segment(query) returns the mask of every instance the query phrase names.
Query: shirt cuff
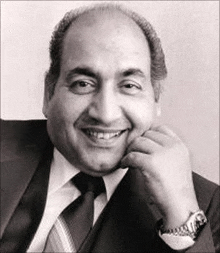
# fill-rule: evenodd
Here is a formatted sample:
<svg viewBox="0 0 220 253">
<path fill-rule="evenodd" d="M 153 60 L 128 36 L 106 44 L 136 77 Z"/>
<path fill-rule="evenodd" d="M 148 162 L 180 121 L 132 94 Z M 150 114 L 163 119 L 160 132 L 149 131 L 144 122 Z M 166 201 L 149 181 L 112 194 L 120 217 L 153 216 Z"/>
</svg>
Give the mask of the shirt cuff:
<svg viewBox="0 0 220 253">
<path fill-rule="evenodd" d="M 195 242 L 190 236 L 178 236 L 170 234 L 161 234 L 161 233 L 159 230 L 158 233 L 161 239 L 171 248 L 175 250 L 184 250 L 188 248 L 193 246 Z"/>
</svg>

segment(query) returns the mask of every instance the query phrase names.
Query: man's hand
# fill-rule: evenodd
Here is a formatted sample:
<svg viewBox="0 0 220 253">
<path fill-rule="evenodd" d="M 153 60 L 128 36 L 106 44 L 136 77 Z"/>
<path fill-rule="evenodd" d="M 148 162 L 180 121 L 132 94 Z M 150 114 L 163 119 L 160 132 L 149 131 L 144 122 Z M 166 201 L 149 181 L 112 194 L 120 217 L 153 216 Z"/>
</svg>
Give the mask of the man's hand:
<svg viewBox="0 0 220 253">
<path fill-rule="evenodd" d="M 128 167 L 141 170 L 145 178 L 146 185 L 151 194 L 153 200 L 160 210 L 162 212 L 165 228 L 173 228 L 182 225 L 188 218 L 191 212 L 195 212 L 199 209 L 197 200 L 195 195 L 194 186 L 192 180 L 192 174 L 189 153 L 186 147 L 176 134 L 167 127 L 165 126 L 160 126 L 147 131 L 141 136 L 134 139 L 128 147 L 126 156 L 122 159 L 121 163 L 122 167 Z"/>
</svg>

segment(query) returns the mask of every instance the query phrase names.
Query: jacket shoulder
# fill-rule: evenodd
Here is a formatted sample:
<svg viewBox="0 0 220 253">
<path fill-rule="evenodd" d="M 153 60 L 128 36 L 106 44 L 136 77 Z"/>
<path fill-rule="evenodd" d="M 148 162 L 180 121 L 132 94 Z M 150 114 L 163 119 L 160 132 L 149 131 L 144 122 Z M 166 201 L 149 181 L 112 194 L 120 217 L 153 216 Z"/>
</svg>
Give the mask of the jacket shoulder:
<svg viewBox="0 0 220 253">
<path fill-rule="evenodd" d="M 193 179 L 196 195 L 201 209 L 205 211 L 206 210 L 207 210 L 210 204 L 210 202 L 217 191 L 219 191 L 219 186 L 198 174 L 194 172 L 193 175 Z"/>
<path fill-rule="evenodd" d="M 39 150 L 45 147 L 46 142 L 48 139 L 46 128 L 46 120 L 29 120 L 25 121 L 17 120 L 1 120 L 1 162 L 4 162 L 10 160 L 16 159 L 19 155 L 19 154 L 23 153 L 28 149 L 33 147 Z"/>
</svg>

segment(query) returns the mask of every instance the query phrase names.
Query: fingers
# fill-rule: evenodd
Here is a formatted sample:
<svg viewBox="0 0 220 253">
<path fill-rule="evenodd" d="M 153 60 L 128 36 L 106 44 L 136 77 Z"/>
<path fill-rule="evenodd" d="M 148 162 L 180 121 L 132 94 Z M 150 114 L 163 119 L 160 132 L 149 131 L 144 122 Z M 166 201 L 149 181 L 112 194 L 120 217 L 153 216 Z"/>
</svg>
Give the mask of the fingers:
<svg viewBox="0 0 220 253">
<path fill-rule="evenodd" d="M 140 152 L 132 152 L 128 154 L 121 160 L 121 165 L 120 163 L 121 168 L 125 168 L 127 167 L 132 168 L 136 168 L 141 170 L 142 172 L 146 166 L 146 161 L 148 157 L 148 155 Z"/>
<path fill-rule="evenodd" d="M 157 151 L 161 148 L 164 147 L 168 147 L 172 146 L 175 142 L 179 142 L 180 140 L 178 136 L 171 130 L 168 127 L 164 126 L 158 126 L 153 129 L 147 131 L 141 136 L 135 138 L 130 144 L 127 149 L 127 153 L 135 151 L 138 152 L 146 153 L 147 154 L 151 154 Z"/>
<path fill-rule="evenodd" d="M 151 154 L 160 148 L 160 145 L 153 140 L 149 139 L 151 138 L 142 137 L 143 136 L 135 138 L 132 142 L 127 149 L 127 153 L 134 152 L 139 152 L 149 154 Z"/>
<path fill-rule="evenodd" d="M 143 135 L 135 138 L 128 147 L 126 153 L 127 154 L 121 161 L 123 166 L 142 168 L 146 167 L 146 163 L 148 164 L 152 155 L 157 153 L 161 153 L 165 152 L 167 148 L 175 147 L 179 142 L 180 140 L 178 136 L 171 130 L 168 127 L 164 126 L 157 126 L 153 128 L 152 128 L 144 133 Z"/>
<path fill-rule="evenodd" d="M 170 137 L 162 133 L 158 132 L 154 130 L 149 130 L 145 132 L 143 136 L 144 137 L 151 140 L 152 141 L 156 143 L 161 146 L 165 146 L 169 143 L 170 139 Z"/>
<path fill-rule="evenodd" d="M 157 131 L 155 132 L 159 132 L 170 137 L 179 139 L 179 138 L 176 133 L 173 132 L 170 128 L 165 125 L 162 125 L 158 126 L 153 126 L 152 125 L 151 130 Z"/>
<path fill-rule="evenodd" d="M 167 126 L 163 125 L 164 126 L 152 126 L 150 130 L 146 131 L 142 136 L 148 138 L 157 143 L 161 145 L 162 146 L 168 146 L 174 142 L 172 141 L 181 141 L 179 137 L 169 128 Z"/>
</svg>

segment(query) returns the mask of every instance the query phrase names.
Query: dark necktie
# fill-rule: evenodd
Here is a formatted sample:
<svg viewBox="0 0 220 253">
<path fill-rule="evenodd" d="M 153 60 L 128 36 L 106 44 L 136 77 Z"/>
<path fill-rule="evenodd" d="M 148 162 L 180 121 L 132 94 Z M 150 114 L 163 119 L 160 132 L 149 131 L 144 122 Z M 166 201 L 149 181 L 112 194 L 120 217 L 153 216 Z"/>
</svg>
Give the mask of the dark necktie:
<svg viewBox="0 0 220 253">
<path fill-rule="evenodd" d="M 80 191 L 82 195 L 79 197 L 68 206 L 64 210 L 58 218 L 58 220 L 52 228 L 48 236 L 44 252 L 63 252 L 67 251 L 72 252 L 77 251 L 83 243 L 87 237 L 93 225 L 94 207 L 94 199 L 100 194 L 105 191 L 105 188 L 103 180 L 101 177 L 93 177 L 81 172 L 71 180 Z"/>
</svg>

